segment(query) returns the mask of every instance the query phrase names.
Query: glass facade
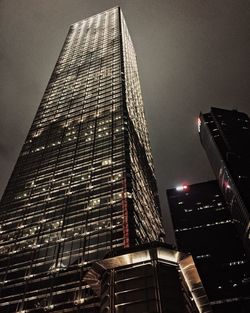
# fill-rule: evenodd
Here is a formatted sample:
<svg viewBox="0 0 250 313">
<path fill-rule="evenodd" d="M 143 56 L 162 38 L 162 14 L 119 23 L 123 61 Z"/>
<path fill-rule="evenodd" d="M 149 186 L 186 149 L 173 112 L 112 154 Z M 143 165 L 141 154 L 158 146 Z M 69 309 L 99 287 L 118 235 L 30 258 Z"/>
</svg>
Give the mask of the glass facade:
<svg viewBox="0 0 250 313">
<path fill-rule="evenodd" d="M 109 250 L 119 247 L 128 247 L 155 240 L 163 241 L 164 231 L 161 222 L 158 196 L 141 94 L 134 49 L 123 17 L 119 8 L 114 8 L 71 25 L 69 32 L 13 172 L 1 201 L 0 210 L 0 312 L 42 312 L 46 311 L 61 312 L 95 312 L 93 304 L 97 298 L 83 279 L 90 262 L 103 258 Z M 83 297 L 84 303 L 77 301 Z"/>
<path fill-rule="evenodd" d="M 246 313 L 250 311 L 250 303 L 249 299 L 250 293 L 250 265 L 248 260 L 240 237 L 237 231 L 234 219 L 232 217 L 221 192 L 217 181 L 209 181 L 207 182 L 189 185 L 184 189 L 179 188 L 167 190 L 168 200 L 173 222 L 176 240 L 178 248 L 182 251 L 191 253 L 212 307 L 214 313 L 233 313 L 237 312 Z"/>
<path fill-rule="evenodd" d="M 92 269 L 88 272 L 85 278 L 101 296 L 100 313 L 133 313 L 137 312 L 158 313 L 212 313 L 211 308 L 200 279 L 191 256 L 172 249 L 172 248 L 165 244 L 153 243 L 154 244 L 140 246 L 140 249 L 126 249 L 116 253 L 115 256 L 109 255 L 109 257 L 99 261 L 94 264 Z"/>
<path fill-rule="evenodd" d="M 228 207 L 235 221 L 237 227 L 242 239 L 249 258 L 250 259 L 250 173 L 250 120 L 247 114 L 233 110 L 226 110 L 212 107 L 210 113 L 200 114 L 200 140 L 207 154 L 215 174 L 217 178 Z"/>
</svg>

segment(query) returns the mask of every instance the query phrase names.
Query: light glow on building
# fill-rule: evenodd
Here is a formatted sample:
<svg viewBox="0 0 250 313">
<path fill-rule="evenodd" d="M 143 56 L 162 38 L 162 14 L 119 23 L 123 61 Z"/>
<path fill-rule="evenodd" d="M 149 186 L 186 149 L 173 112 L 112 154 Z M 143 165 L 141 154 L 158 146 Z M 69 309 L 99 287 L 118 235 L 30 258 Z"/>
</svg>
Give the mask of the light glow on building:
<svg viewBox="0 0 250 313">
<path fill-rule="evenodd" d="M 180 185 L 176 187 L 176 190 L 179 191 L 185 191 L 189 188 L 188 187 L 187 185 Z"/>
</svg>

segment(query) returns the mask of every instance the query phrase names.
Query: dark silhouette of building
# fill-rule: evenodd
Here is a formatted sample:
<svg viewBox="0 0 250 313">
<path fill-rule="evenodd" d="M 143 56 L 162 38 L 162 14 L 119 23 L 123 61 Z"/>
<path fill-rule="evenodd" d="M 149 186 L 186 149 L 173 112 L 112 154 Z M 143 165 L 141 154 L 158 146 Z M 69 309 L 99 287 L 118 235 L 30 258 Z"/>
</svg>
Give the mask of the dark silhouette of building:
<svg viewBox="0 0 250 313">
<path fill-rule="evenodd" d="M 214 312 L 217 313 L 245 313 L 250 312 L 250 265 L 248 260 L 241 240 L 230 212 L 226 205 L 216 180 L 207 182 L 182 186 L 172 189 L 167 190 L 168 200 L 173 222 L 176 240 L 178 249 L 182 251 L 191 253 Z"/>
<path fill-rule="evenodd" d="M 164 241 L 164 232 L 161 221 L 158 195 L 141 94 L 135 52 L 121 10 L 117 7 L 71 25 L 69 32 L 41 102 L 2 199 L 0 209 L 1 232 L 0 253 L 0 311 L 7 313 L 17 312 L 21 313 L 62 312 L 99 312 L 99 295 L 90 280 L 92 264 L 104 258 L 107 253 L 115 249 L 127 248 L 154 241 Z M 102 306 L 102 312 L 135 312 L 128 308 L 117 304 L 114 311 Z M 132 292 L 123 285 L 124 295 L 110 294 L 110 301 L 114 303 Z M 144 292 L 154 294 L 150 286 L 146 286 Z M 126 266 L 132 265 L 128 272 L 133 272 L 133 263 L 128 262 Z M 151 287 L 159 293 L 158 284 Z M 151 302 L 148 302 L 148 312 L 151 311 Z M 191 284 L 185 286 L 192 291 Z M 210 312 L 201 308 L 201 312 Z"/>
<path fill-rule="evenodd" d="M 199 120 L 199 127 L 200 139 L 209 159 L 228 207 L 240 233 L 249 257 L 250 257 L 250 168 L 250 121 L 248 116 L 244 113 L 239 112 L 235 110 L 226 110 L 212 107 L 210 112 L 205 114 L 201 113 Z"/>
</svg>

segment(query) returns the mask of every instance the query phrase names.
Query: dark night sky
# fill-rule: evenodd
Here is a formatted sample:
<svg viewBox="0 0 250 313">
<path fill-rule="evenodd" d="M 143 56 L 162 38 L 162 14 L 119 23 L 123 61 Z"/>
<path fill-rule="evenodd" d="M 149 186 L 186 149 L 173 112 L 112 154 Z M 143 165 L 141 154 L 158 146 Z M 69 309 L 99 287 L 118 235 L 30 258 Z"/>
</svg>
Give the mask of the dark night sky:
<svg viewBox="0 0 250 313">
<path fill-rule="evenodd" d="M 196 183 L 214 178 L 198 137 L 196 122 L 199 111 L 206 112 L 212 106 L 250 112 L 250 1 L 235 0 L 120 0 L 0 0 L 0 81 L 1 95 L 0 118 L 0 193 L 2 194 L 41 99 L 58 56 L 70 24 L 117 5 L 121 6 L 136 49 L 144 101 L 159 188 L 161 197 L 162 211 L 166 211 L 165 189 L 173 187 L 181 183 Z"/>
</svg>

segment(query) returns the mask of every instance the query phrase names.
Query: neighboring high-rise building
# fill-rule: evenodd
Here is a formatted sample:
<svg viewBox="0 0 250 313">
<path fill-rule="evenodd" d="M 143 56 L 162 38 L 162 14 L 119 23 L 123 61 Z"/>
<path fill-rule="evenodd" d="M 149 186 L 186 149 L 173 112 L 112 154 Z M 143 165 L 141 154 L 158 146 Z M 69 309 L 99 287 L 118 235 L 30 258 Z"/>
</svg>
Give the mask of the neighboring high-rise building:
<svg viewBox="0 0 250 313">
<path fill-rule="evenodd" d="M 180 186 L 174 189 L 167 190 L 168 201 L 173 222 L 176 240 L 178 249 L 182 251 L 191 253 L 195 263 L 210 302 L 215 313 L 245 313 L 250 312 L 250 264 L 248 260 L 241 240 L 230 213 L 226 205 L 216 180 L 202 183 Z"/>
<path fill-rule="evenodd" d="M 95 312 L 94 303 L 96 299 L 92 290 L 84 279 L 89 263 L 103 258 L 109 251 L 121 247 L 131 247 L 151 241 L 163 241 L 164 233 L 160 217 L 159 202 L 139 81 L 135 52 L 120 8 L 114 8 L 72 25 L 70 29 L 51 77 L 2 199 L 0 209 L 0 311 L 8 313 L 17 312 L 42 312 L 46 311 L 61 312 Z"/>
<path fill-rule="evenodd" d="M 244 113 L 239 112 L 235 110 L 226 110 L 212 107 L 210 112 L 205 114 L 200 113 L 199 124 L 199 129 L 201 142 L 207 154 L 224 196 L 228 207 L 240 233 L 250 259 L 250 169 L 250 121 L 248 116 Z"/>
</svg>

